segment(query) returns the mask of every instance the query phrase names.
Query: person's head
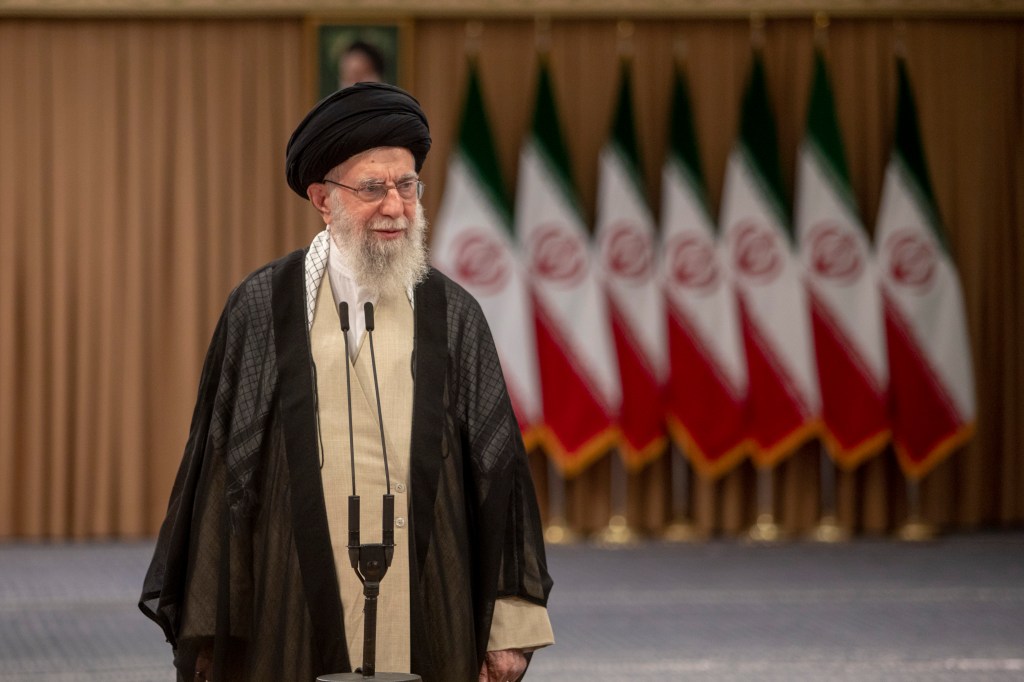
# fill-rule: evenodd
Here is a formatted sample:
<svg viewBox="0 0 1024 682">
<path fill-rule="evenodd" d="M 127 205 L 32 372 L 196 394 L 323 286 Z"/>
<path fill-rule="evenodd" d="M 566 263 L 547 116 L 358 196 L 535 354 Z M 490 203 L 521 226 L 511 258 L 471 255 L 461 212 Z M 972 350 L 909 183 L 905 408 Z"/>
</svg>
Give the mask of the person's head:
<svg viewBox="0 0 1024 682">
<path fill-rule="evenodd" d="M 331 169 L 321 183 L 313 183 L 308 189 L 309 198 L 322 217 L 334 241 L 346 256 L 346 261 L 358 281 L 365 287 L 378 293 L 399 293 L 421 281 L 427 272 L 426 223 L 419 197 L 421 188 L 411 151 L 400 147 L 379 147 L 358 153 Z"/>
<path fill-rule="evenodd" d="M 362 83 L 332 94 L 316 105 L 294 132 L 288 144 L 286 171 L 289 186 L 299 195 L 309 199 L 320 214 L 360 284 L 381 293 L 402 290 L 422 280 L 428 270 L 425 241 L 426 223 L 419 200 L 422 187 L 417 178 L 431 143 L 427 121 L 416 100 L 398 87 L 382 84 Z"/>
<path fill-rule="evenodd" d="M 339 86 L 344 88 L 359 82 L 380 82 L 384 80 L 385 64 L 385 58 L 382 50 L 370 43 L 361 40 L 357 40 L 350 44 L 341 55 L 338 62 Z"/>
</svg>

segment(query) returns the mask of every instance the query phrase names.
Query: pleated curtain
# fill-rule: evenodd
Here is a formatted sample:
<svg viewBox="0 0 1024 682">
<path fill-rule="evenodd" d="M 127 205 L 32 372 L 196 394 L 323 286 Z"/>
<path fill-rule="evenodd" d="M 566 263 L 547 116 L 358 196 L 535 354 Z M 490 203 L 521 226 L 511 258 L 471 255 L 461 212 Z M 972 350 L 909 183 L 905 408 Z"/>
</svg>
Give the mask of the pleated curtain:
<svg viewBox="0 0 1024 682">
<path fill-rule="evenodd" d="M 264 262 L 304 245 L 321 226 L 319 217 L 283 183 L 284 147 L 291 130 L 313 103 L 303 20 L 293 19 L 0 19 L 0 538 L 135 538 L 156 533 L 183 448 L 206 345 L 231 286 Z M 873 232 L 884 168 L 890 150 L 895 101 L 893 51 L 899 42 L 907 57 L 935 192 L 964 285 L 980 410 L 976 439 L 926 478 L 922 488 L 925 519 L 955 530 L 1024 522 L 1024 237 L 1024 20 L 955 18 L 865 19 L 833 19 L 826 48 L 854 190 L 869 232 Z M 665 153 L 672 61 L 684 53 L 713 213 L 717 214 L 726 157 L 736 134 L 740 96 L 749 69 L 751 39 L 748 21 L 721 19 L 636 20 L 627 46 L 613 20 L 560 18 L 550 24 L 551 68 L 576 182 L 588 220 L 593 221 L 598 151 L 610 127 L 620 49 L 633 52 L 638 136 L 651 206 L 660 206 L 659 171 Z M 534 21 L 527 18 L 484 21 L 478 62 L 503 174 L 512 196 L 519 147 L 529 124 L 536 66 Z M 437 212 L 464 87 L 466 20 L 454 17 L 414 21 L 413 83 L 432 125 L 434 146 L 423 172 L 428 218 Z M 764 53 L 785 179 L 791 200 L 796 149 L 804 129 L 815 33 L 811 18 L 767 18 Z M 838 478 L 840 522 L 860 533 L 887 533 L 906 513 L 902 479 L 891 451 Z M 754 519 L 754 470 L 745 464 L 719 481 L 692 483 L 693 516 L 705 531 L 734 535 Z M 779 468 L 776 477 L 777 516 L 795 532 L 813 526 L 819 509 L 818 449 L 812 444 Z M 657 531 L 669 518 L 668 459 L 663 458 L 630 480 L 630 520 L 639 527 Z M 569 519 L 582 530 L 601 528 L 608 516 L 609 468 L 606 459 L 569 483 Z M 546 487 L 542 454 L 532 455 L 539 489 Z"/>
</svg>

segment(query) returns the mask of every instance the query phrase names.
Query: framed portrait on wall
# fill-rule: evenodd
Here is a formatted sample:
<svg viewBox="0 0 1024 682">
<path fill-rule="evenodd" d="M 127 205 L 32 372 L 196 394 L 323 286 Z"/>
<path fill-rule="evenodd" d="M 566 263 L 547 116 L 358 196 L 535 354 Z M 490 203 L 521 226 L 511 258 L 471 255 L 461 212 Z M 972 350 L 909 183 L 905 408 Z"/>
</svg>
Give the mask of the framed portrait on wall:
<svg viewBox="0 0 1024 682">
<path fill-rule="evenodd" d="M 361 81 L 380 81 L 395 84 L 407 89 L 412 89 L 412 46 L 413 26 L 411 20 L 390 20 L 314 17 L 307 21 L 307 39 L 314 53 L 311 81 L 314 99 L 318 100 L 342 87 Z"/>
</svg>

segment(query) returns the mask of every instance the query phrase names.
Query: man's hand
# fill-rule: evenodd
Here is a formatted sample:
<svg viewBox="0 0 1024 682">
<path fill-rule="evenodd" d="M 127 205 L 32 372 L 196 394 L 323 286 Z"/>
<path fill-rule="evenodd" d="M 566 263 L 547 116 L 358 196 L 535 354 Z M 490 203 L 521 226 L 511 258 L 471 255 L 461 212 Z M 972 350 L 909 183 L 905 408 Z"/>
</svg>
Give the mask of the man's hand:
<svg viewBox="0 0 1024 682">
<path fill-rule="evenodd" d="M 485 659 L 479 675 L 478 682 L 513 682 L 519 679 L 525 671 L 527 666 L 527 659 L 520 649 L 507 649 L 509 650 L 492 651 L 486 652 Z"/>
<path fill-rule="evenodd" d="M 213 654 L 212 645 L 207 645 L 202 647 L 196 658 L 194 681 L 200 682 L 209 680 L 209 676 L 212 672 L 213 664 Z"/>
</svg>

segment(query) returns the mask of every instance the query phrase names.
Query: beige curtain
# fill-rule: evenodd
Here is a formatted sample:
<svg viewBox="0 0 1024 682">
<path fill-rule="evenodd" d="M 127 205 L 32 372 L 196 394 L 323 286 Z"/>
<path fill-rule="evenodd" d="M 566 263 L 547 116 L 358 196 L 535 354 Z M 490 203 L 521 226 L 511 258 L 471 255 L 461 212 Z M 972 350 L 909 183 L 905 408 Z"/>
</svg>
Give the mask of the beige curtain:
<svg viewBox="0 0 1024 682">
<path fill-rule="evenodd" d="M 227 293 L 251 268 L 308 242 L 320 219 L 283 184 L 283 144 L 310 104 L 304 28 L 300 20 L 5 20 L 0 28 L 0 537 L 136 537 L 156 532 L 184 442 L 206 344 Z M 971 445 L 934 471 L 923 483 L 925 517 L 953 529 L 1024 522 L 1024 321 L 1020 273 L 1024 260 L 1024 21 L 908 20 L 902 33 L 935 189 L 964 282 L 978 385 L 978 434 Z M 670 67 L 678 40 L 684 44 L 701 150 L 713 208 L 718 206 L 725 160 L 737 126 L 739 100 L 750 62 L 750 30 L 744 20 L 637 20 L 633 35 L 638 133 L 652 206 L 659 206 L 658 174 L 666 140 Z M 890 142 L 894 102 L 892 54 L 896 32 L 891 20 L 835 20 L 829 30 L 828 54 L 855 193 L 871 230 Z M 618 31 L 615 20 L 562 20 L 551 23 L 553 76 L 577 183 L 588 217 L 593 217 L 597 154 L 610 124 L 617 75 Z M 513 192 L 518 148 L 531 113 L 536 63 L 532 20 L 485 21 L 479 55 L 484 91 L 508 188 Z M 434 147 L 424 172 L 428 216 L 436 213 L 463 92 L 465 71 L 464 20 L 415 21 L 414 84 L 433 126 Z M 813 44 L 811 19 L 767 20 L 765 53 L 785 175 L 792 184 L 795 150 L 803 128 Z M 839 479 L 841 522 L 860 532 L 883 532 L 902 520 L 905 509 L 902 482 L 890 453 Z M 747 465 L 720 481 L 693 483 L 693 513 L 702 529 L 732 534 L 753 521 L 754 476 Z M 796 531 L 813 524 L 818 507 L 817 450 L 808 446 L 776 472 L 779 519 Z M 630 481 L 630 517 L 636 525 L 657 530 L 668 518 L 668 469 L 664 458 Z M 569 483 L 570 519 L 583 530 L 601 527 L 608 515 L 608 460 Z M 542 490 L 545 474 L 539 454 L 534 463 Z"/>
<path fill-rule="evenodd" d="M 284 144 L 307 103 L 297 84 L 302 43 L 299 23 L 235 21 L 2 21 L 0 25 L 0 252 L 2 277 L 0 419 L 0 536 L 52 537 L 141 536 L 153 533 L 161 520 L 184 440 L 205 347 L 227 293 L 252 268 L 307 241 L 316 224 L 282 182 Z"/>
</svg>

